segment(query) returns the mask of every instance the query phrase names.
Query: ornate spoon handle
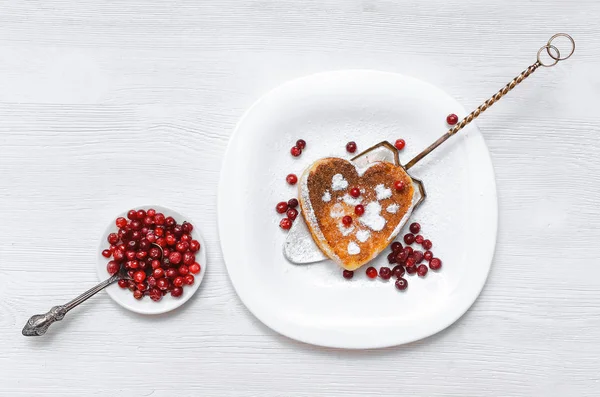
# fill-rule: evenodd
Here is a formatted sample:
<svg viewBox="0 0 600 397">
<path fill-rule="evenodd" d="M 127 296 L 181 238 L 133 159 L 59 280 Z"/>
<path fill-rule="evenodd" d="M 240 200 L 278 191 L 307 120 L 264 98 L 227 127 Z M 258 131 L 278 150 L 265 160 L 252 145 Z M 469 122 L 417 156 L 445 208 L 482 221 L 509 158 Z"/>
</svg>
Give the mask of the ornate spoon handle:
<svg viewBox="0 0 600 397">
<path fill-rule="evenodd" d="M 414 165 L 453 135 L 463 128 L 505 95 L 529 76 L 541 66 L 546 67 L 550 67 L 555 65 L 560 61 L 567 59 L 572 55 L 575 49 L 575 43 L 573 39 L 570 35 L 563 33 L 558 33 L 551 37 L 545 46 L 539 48 L 537 55 L 537 61 L 531 65 L 490 98 L 468 115 L 456 125 L 407 163 L 404 167 L 407 170 L 414 166 Z M 570 45 L 568 55 L 562 57 L 559 49 L 551 43 L 558 37 L 563 37 L 570 41 Z M 541 54 L 545 50 L 552 60 L 548 63 L 544 63 L 541 58 Z"/>
<path fill-rule="evenodd" d="M 50 326 L 55 322 L 63 319 L 66 313 L 99 292 L 120 279 L 123 278 L 123 274 L 119 272 L 109 278 L 103 281 L 64 305 L 56 306 L 50 309 L 47 313 L 34 315 L 29 319 L 22 330 L 22 334 L 25 336 L 40 336 L 45 334 Z"/>
</svg>

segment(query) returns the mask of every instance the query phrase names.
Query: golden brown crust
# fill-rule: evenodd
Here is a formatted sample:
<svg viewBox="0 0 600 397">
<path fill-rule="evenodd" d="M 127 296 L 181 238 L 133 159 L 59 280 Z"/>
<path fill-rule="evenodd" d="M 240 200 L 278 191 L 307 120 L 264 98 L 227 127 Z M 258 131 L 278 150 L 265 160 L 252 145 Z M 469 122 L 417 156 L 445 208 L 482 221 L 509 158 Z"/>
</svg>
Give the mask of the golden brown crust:
<svg viewBox="0 0 600 397">
<path fill-rule="evenodd" d="M 398 226 L 404 216 L 411 208 L 414 191 L 411 179 L 403 168 L 386 162 L 378 162 L 369 166 L 361 176 L 353 164 L 341 158 L 326 158 L 317 161 L 308 168 L 302 178 L 300 186 L 300 201 L 302 212 L 314 240 L 323 252 L 346 269 L 354 270 L 368 262 L 387 247 L 398 232 Z M 369 221 L 368 212 L 362 216 L 355 215 L 355 201 L 347 195 L 353 186 L 363 190 L 359 199 L 365 208 L 371 203 L 372 208 L 381 208 L 378 214 L 386 220 L 378 224 Z M 332 180 L 339 173 L 348 184 L 346 188 L 333 189 Z M 344 215 L 353 217 L 352 230 L 343 226 L 341 220 Z M 360 241 L 356 233 L 361 230 L 369 232 L 370 236 L 366 241 Z M 394 188 L 394 181 L 404 181 L 405 188 L 399 191 Z M 385 193 L 377 198 L 376 186 L 392 195 L 388 198 Z M 358 254 L 349 249 L 350 243 L 356 244 L 360 250 Z M 398 208 L 395 213 L 388 212 L 386 208 L 397 204 Z M 330 196 L 330 201 L 322 200 L 327 191 Z"/>
</svg>

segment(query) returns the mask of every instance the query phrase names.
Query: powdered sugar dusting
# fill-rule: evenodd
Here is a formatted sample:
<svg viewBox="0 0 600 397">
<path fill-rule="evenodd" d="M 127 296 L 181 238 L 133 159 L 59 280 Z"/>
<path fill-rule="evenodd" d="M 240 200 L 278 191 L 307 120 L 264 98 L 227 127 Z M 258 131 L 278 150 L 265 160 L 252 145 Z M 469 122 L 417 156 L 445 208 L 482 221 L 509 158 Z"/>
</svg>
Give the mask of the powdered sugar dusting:
<svg viewBox="0 0 600 397">
<path fill-rule="evenodd" d="M 339 203 L 337 203 L 331 208 L 330 212 L 330 216 L 333 218 L 340 218 L 344 216 L 344 210 L 343 206 Z"/>
<path fill-rule="evenodd" d="M 347 204 L 351 206 L 355 206 L 362 203 L 362 199 L 361 197 L 355 198 L 346 193 L 343 197 L 339 198 L 338 199 L 338 200 L 342 200 Z"/>
<path fill-rule="evenodd" d="M 338 222 L 338 228 L 340 232 L 343 236 L 347 236 L 351 234 L 355 229 L 355 227 L 353 226 L 347 227 L 340 222 L 339 224 Z"/>
<path fill-rule="evenodd" d="M 360 229 L 356 234 L 356 238 L 357 238 L 359 242 L 365 242 L 370 238 L 371 234 L 368 230 Z"/>
<path fill-rule="evenodd" d="M 374 231 L 381 231 L 385 226 L 386 222 L 385 218 L 381 216 L 381 211 L 382 207 L 378 201 L 374 201 L 367 204 L 364 214 L 359 218 L 359 222 Z"/>
<path fill-rule="evenodd" d="M 376 197 L 377 195 L 377 200 L 382 200 L 390 198 L 392 196 L 392 192 L 391 189 L 387 188 L 382 184 L 380 184 L 375 187 Z"/>
<path fill-rule="evenodd" d="M 333 191 L 337 191 L 346 189 L 348 186 L 348 181 L 341 175 L 343 174 L 335 174 L 332 179 L 332 183 L 331 187 Z"/>
<path fill-rule="evenodd" d="M 399 205 L 397 204 L 390 204 L 386 209 L 387 212 L 393 214 L 397 213 L 397 212 L 399 209 Z"/>
<path fill-rule="evenodd" d="M 350 242 L 348 245 L 348 249 L 347 250 L 349 255 L 356 255 L 360 253 L 361 251 L 359 246 L 354 242 Z"/>
<path fill-rule="evenodd" d="M 367 170 L 371 167 L 377 163 L 373 163 L 366 165 L 367 166 L 361 168 L 355 167 L 357 171 L 358 175 L 362 177 Z"/>
<path fill-rule="evenodd" d="M 323 195 L 322 197 L 322 201 L 324 202 L 328 202 L 331 201 L 331 195 L 329 191 L 330 190 L 326 190 Z"/>
</svg>

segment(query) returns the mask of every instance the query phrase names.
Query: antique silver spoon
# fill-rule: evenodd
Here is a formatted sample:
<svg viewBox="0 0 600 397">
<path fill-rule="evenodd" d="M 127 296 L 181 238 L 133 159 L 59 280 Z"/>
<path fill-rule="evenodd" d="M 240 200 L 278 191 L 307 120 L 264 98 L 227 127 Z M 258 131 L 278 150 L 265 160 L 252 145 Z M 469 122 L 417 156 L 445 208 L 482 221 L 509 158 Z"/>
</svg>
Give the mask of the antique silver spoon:
<svg viewBox="0 0 600 397">
<path fill-rule="evenodd" d="M 52 307 L 47 313 L 34 315 L 29 319 L 22 330 L 22 334 L 25 336 L 40 336 L 45 334 L 50 326 L 55 322 L 62 320 L 69 311 L 112 284 L 122 279 L 130 280 L 131 279 L 127 273 L 127 270 L 123 265 L 119 271 L 107 279 L 103 281 L 69 302 L 63 305 Z"/>
</svg>

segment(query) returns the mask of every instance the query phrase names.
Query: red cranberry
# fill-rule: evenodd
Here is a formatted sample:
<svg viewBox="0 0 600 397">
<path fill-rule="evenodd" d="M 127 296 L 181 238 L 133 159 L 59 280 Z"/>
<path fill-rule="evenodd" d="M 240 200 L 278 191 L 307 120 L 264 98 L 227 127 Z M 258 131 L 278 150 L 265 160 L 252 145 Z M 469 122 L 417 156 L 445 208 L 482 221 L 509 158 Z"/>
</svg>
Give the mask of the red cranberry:
<svg viewBox="0 0 600 397">
<path fill-rule="evenodd" d="M 407 289 L 408 285 L 408 284 L 407 280 L 403 278 L 398 278 L 400 279 L 396 280 L 395 285 L 397 289 L 402 291 Z"/>
<path fill-rule="evenodd" d="M 171 290 L 171 296 L 176 297 L 180 297 L 183 293 L 183 289 L 180 287 L 176 287 Z"/>
<path fill-rule="evenodd" d="M 396 254 L 396 263 L 402 264 L 403 263 L 406 261 L 409 255 L 409 253 L 403 250 L 402 250 L 397 253 Z M 406 247 L 409 248 L 411 247 Z"/>
<path fill-rule="evenodd" d="M 433 253 L 430 251 L 425 251 L 424 255 L 424 259 L 428 261 L 432 261 L 431 260 L 433 257 Z"/>
<path fill-rule="evenodd" d="M 133 297 L 136 299 L 142 299 L 143 295 L 143 292 L 139 290 L 135 290 L 133 293 Z"/>
<path fill-rule="evenodd" d="M 404 149 L 406 143 L 404 139 L 396 139 L 394 147 L 395 145 L 396 149 L 400 150 Z"/>
<path fill-rule="evenodd" d="M 410 275 L 414 275 L 417 271 L 417 270 L 416 266 L 411 266 L 413 267 L 406 267 L 406 273 Z"/>
<path fill-rule="evenodd" d="M 178 276 L 178 272 L 177 269 L 173 268 L 170 268 L 165 271 L 166 278 L 173 279 Z"/>
<path fill-rule="evenodd" d="M 189 270 L 188 266 L 184 265 L 181 265 L 178 270 L 178 272 L 181 276 L 185 276 L 185 275 L 189 274 Z"/>
<path fill-rule="evenodd" d="M 432 246 L 432 242 L 428 239 L 423 241 L 422 245 L 425 250 L 431 250 Z"/>
<path fill-rule="evenodd" d="M 150 258 L 156 259 L 160 258 L 161 254 L 161 253 L 160 249 L 156 247 L 152 247 L 151 249 L 150 247 L 149 254 Z"/>
<path fill-rule="evenodd" d="M 143 221 L 143 224 L 148 227 L 154 224 L 154 220 L 153 217 L 147 216 L 146 216 Z"/>
<path fill-rule="evenodd" d="M 147 251 L 145 251 L 139 250 L 138 252 L 137 250 L 136 257 L 137 259 L 142 260 L 146 259 L 147 255 L 148 255 Z"/>
<path fill-rule="evenodd" d="M 412 255 L 413 251 L 412 247 L 407 246 L 403 248 L 403 250 L 408 256 Z"/>
<path fill-rule="evenodd" d="M 200 264 L 196 263 L 194 263 L 189 266 L 189 271 L 194 274 L 198 274 L 201 270 L 201 268 Z"/>
<path fill-rule="evenodd" d="M 156 242 L 157 238 L 157 236 L 153 233 L 148 233 L 146 236 L 146 240 L 151 244 Z"/>
<path fill-rule="evenodd" d="M 373 267 L 368 267 L 366 271 L 367 276 L 372 279 L 376 278 L 378 273 L 376 269 Z"/>
<path fill-rule="evenodd" d="M 424 240 L 424 237 L 420 234 L 415 237 L 415 242 L 418 244 L 422 244 Z"/>
<path fill-rule="evenodd" d="M 165 232 L 164 227 L 160 226 L 155 228 L 154 233 L 157 237 L 161 237 L 165 235 Z"/>
<path fill-rule="evenodd" d="M 119 287 L 124 289 L 128 287 L 129 283 L 128 285 L 128 280 L 122 279 L 121 278 L 118 282 Z"/>
<path fill-rule="evenodd" d="M 183 264 L 188 266 L 192 265 L 195 261 L 195 259 L 196 259 L 194 254 L 190 252 L 186 252 L 183 254 L 183 258 L 182 260 Z"/>
<path fill-rule="evenodd" d="M 161 262 L 157 259 L 153 259 L 151 263 L 151 267 L 152 269 L 156 269 L 161 267 Z"/>
<path fill-rule="evenodd" d="M 180 242 L 176 244 L 176 250 L 181 253 L 182 253 L 186 252 L 189 248 L 189 244 L 186 242 Z"/>
<path fill-rule="evenodd" d="M 306 141 L 302 140 L 304 139 L 299 139 L 298 141 L 297 139 L 296 146 L 301 149 L 305 149 L 306 145 Z"/>
<path fill-rule="evenodd" d="M 414 223 L 411 224 L 409 228 L 411 233 L 416 234 L 418 234 L 420 231 L 421 227 L 419 223 L 414 222 Z"/>
<path fill-rule="evenodd" d="M 176 224 L 176 222 L 174 218 L 170 216 L 169 216 L 165 218 L 165 225 L 170 228 L 174 227 Z"/>
<path fill-rule="evenodd" d="M 288 218 L 285 218 L 280 221 L 280 227 L 285 230 L 289 230 L 290 229 L 292 225 L 292 221 Z"/>
<path fill-rule="evenodd" d="M 115 245 L 110 245 L 109 248 L 110 249 L 108 249 L 111 254 L 112 256 L 112 254 L 117 248 L 117 246 Z"/>
<path fill-rule="evenodd" d="M 151 245 L 151 243 L 146 239 L 148 238 L 142 238 L 139 243 L 139 249 L 143 251 L 147 251 L 150 249 Z"/>
<path fill-rule="evenodd" d="M 168 289 L 169 283 L 169 281 L 168 280 L 164 278 L 161 278 L 156 280 L 157 286 L 160 290 L 164 290 Z"/>
<path fill-rule="evenodd" d="M 164 214 L 160 213 L 158 213 L 154 216 L 154 220 L 156 224 L 157 225 L 161 225 L 165 224 L 165 218 Z"/>
<path fill-rule="evenodd" d="M 115 233 L 110 233 L 107 238 L 108 243 L 111 244 L 117 244 L 119 240 L 119 238 L 117 234 Z"/>
<path fill-rule="evenodd" d="M 142 227 L 142 223 L 140 221 L 136 220 L 135 220 L 131 222 L 131 228 L 135 231 L 140 230 Z"/>
<path fill-rule="evenodd" d="M 192 237 L 188 234 L 185 234 L 181 236 L 180 241 L 183 242 L 187 242 L 188 244 L 192 241 Z"/>
<path fill-rule="evenodd" d="M 129 268 L 132 269 L 138 269 L 139 267 L 139 262 L 136 260 L 132 260 L 127 262 Z"/>
<path fill-rule="evenodd" d="M 155 268 L 152 273 L 152 275 L 155 279 L 159 279 L 164 277 L 165 275 L 165 273 L 163 269 L 159 267 L 160 268 Z"/>
<path fill-rule="evenodd" d="M 298 212 L 296 209 L 292 208 L 291 208 L 287 210 L 287 216 L 291 221 L 295 220 L 298 214 Z"/>
<path fill-rule="evenodd" d="M 200 250 L 200 243 L 196 240 L 191 240 L 189 244 L 190 245 L 190 249 L 192 252 L 196 252 Z"/>
<path fill-rule="evenodd" d="M 412 268 L 415 267 L 416 264 L 413 258 L 411 257 L 410 257 L 406 260 L 405 265 L 408 271 L 408 268 Z"/>
<path fill-rule="evenodd" d="M 296 146 L 295 146 L 291 148 L 290 152 L 292 156 L 297 157 L 301 155 L 302 151 L 302 149 Z"/>
<path fill-rule="evenodd" d="M 146 211 L 142 209 L 141 209 L 137 211 L 137 218 L 138 220 L 142 220 L 144 219 L 146 215 Z"/>
<path fill-rule="evenodd" d="M 140 291 L 144 291 L 147 290 L 147 284 L 143 282 L 136 284 L 136 288 Z"/>
<path fill-rule="evenodd" d="M 405 273 L 404 267 L 401 265 L 396 265 L 392 270 L 392 274 L 394 277 L 401 278 Z"/>
<path fill-rule="evenodd" d="M 127 249 L 131 251 L 133 251 L 137 249 L 139 244 L 137 241 L 133 240 L 132 240 L 127 243 Z"/>
<path fill-rule="evenodd" d="M 192 232 L 193 230 L 193 225 L 190 223 L 186 221 L 184 221 L 182 225 L 182 229 L 184 233 L 188 233 L 188 234 Z"/>
<path fill-rule="evenodd" d="M 182 257 L 181 253 L 177 252 L 173 252 L 168 256 L 170 261 L 170 262 L 176 265 L 180 263 L 182 259 Z"/>
<path fill-rule="evenodd" d="M 180 287 L 184 285 L 184 278 L 179 276 L 173 279 L 173 285 L 176 287 Z"/>
<path fill-rule="evenodd" d="M 161 300 L 163 295 L 162 294 L 160 290 L 156 288 L 154 288 L 150 290 L 149 294 L 150 298 L 154 301 L 159 301 Z"/>
<path fill-rule="evenodd" d="M 427 274 L 428 270 L 428 267 L 424 264 L 422 264 L 417 267 L 417 272 L 418 276 L 423 277 Z"/>
<path fill-rule="evenodd" d="M 288 176 L 287 174 L 286 180 L 289 185 L 295 185 L 297 183 L 298 179 L 296 175 L 294 174 L 289 174 Z"/>
<path fill-rule="evenodd" d="M 121 243 L 116 246 L 116 249 L 121 251 L 124 252 L 126 251 L 126 247 L 125 244 Z"/>
<path fill-rule="evenodd" d="M 418 264 L 422 262 L 424 256 L 422 252 L 420 251 L 415 250 L 411 256 L 414 260 L 416 264 Z"/>
<path fill-rule="evenodd" d="M 183 235 L 183 231 L 182 226 L 178 225 L 175 225 L 172 230 L 173 230 L 173 235 L 174 233 L 175 237 L 179 238 Z"/>
<path fill-rule="evenodd" d="M 136 241 L 140 240 L 142 236 L 141 232 L 139 231 L 133 231 L 131 234 L 131 238 Z"/>
<path fill-rule="evenodd" d="M 352 279 L 354 275 L 354 272 L 349 270 L 343 270 L 343 277 L 346 279 Z"/>
<path fill-rule="evenodd" d="M 112 254 L 112 252 L 110 250 L 106 249 L 102 251 L 102 256 L 104 256 L 106 258 L 110 258 Z"/>
<path fill-rule="evenodd" d="M 352 217 L 347 215 L 342 218 L 342 223 L 347 227 L 349 227 L 352 223 Z"/>
<path fill-rule="evenodd" d="M 287 211 L 288 207 L 288 206 L 287 202 L 279 202 L 276 206 L 276 211 L 281 214 L 285 213 Z"/>
<path fill-rule="evenodd" d="M 130 210 L 129 212 L 128 210 L 127 218 L 131 220 L 133 220 L 137 219 L 137 211 L 135 210 Z"/>
<path fill-rule="evenodd" d="M 165 239 L 166 243 L 171 246 L 176 244 L 177 240 L 175 236 L 171 235 L 167 235 Z"/>
<path fill-rule="evenodd" d="M 402 248 L 403 248 L 401 243 L 397 241 L 396 241 L 391 244 L 391 250 L 395 253 L 399 252 Z"/>
<path fill-rule="evenodd" d="M 122 217 L 118 217 L 115 222 L 117 227 L 119 228 L 123 228 L 126 226 L 128 222 L 126 218 Z"/>
<path fill-rule="evenodd" d="M 113 275 L 118 272 L 120 267 L 119 266 L 115 261 L 109 261 L 107 265 L 107 272 L 111 275 Z"/>
<path fill-rule="evenodd" d="M 389 280 L 392 274 L 391 269 L 388 267 L 384 267 L 386 266 L 382 267 L 381 267 L 379 271 L 379 275 L 382 279 L 387 280 Z"/>
<path fill-rule="evenodd" d="M 184 282 L 186 285 L 190 285 L 194 284 L 195 279 L 193 275 L 189 274 L 184 277 Z"/>
<path fill-rule="evenodd" d="M 458 116 L 455 114 L 449 114 L 446 119 L 447 123 L 447 124 L 451 125 L 455 125 L 458 121 Z"/>
<path fill-rule="evenodd" d="M 394 252 L 392 252 L 387 255 L 387 257 L 388 263 L 391 264 L 397 263 L 396 253 Z"/>
<path fill-rule="evenodd" d="M 148 286 L 151 287 L 155 287 L 156 285 L 156 281 L 155 277 L 151 276 L 148 276 L 146 280 Z"/>
<path fill-rule="evenodd" d="M 113 257 L 115 261 L 119 262 L 123 260 L 125 255 L 121 250 L 118 249 L 113 252 Z"/>
<path fill-rule="evenodd" d="M 346 150 L 350 153 L 354 153 L 357 149 L 357 146 L 355 142 L 353 141 L 349 142 L 348 142 L 346 146 Z"/>
<path fill-rule="evenodd" d="M 415 239 L 415 236 L 411 233 L 409 233 L 404 236 L 404 242 L 409 245 L 414 243 Z"/>
<path fill-rule="evenodd" d="M 158 237 L 155 243 L 155 244 L 159 245 L 161 248 L 165 248 L 167 246 L 166 239 L 161 237 L 159 239 Z"/>
<path fill-rule="evenodd" d="M 361 193 L 359 188 L 355 187 L 354 187 L 350 189 L 350 195 L 355 198 L 359 197 Z"/>
<path fill-rule="evenodd" d="M 295 208 L 297 207 L 299 203 L 297 199 L 295 198 L 291 198 L 287 203 L 289 208 Z"/>
<path fill-rule="evenodd" d="M 433 270 L 438 270 L 441 268 L 442 264 L 441 260 L 437 258 L 432 258 L 430 262 L 429 267 Z"/>
<path fill-rule="evenodd" d="M 394 182 L 394 188 L 398 191 L 402 191 L 405 187 L 405 182 L 401 180 Z"/>
<path fill-rule="evenodd" d="M 126 251 L 125 255 L 128 261 L 130 261 L 135 260 L 136 256 L 136 251 L 135 251 L 130 250 Z"/>
<path fill-rule="evenodd" d="M 156 213 L 155 209 L 150 208 L 149 210 L 148 208 L 146 215 L 152 217 L 153 217 L 157 214 Z"/>
<path fill-rule="evenodd" d="M 140 283 L 144 281 L 146 277 L 146 276 L 145 272 L 140 270 L 134 273 L 133 279 L 136 283 Z"/>
<path fill-rule="evenodd" d="M 355 206 L 355 214 L 359 216 L 363 215 L 365 211 L 365 209 L 363 205 L 359 204 Z"/>
</svg>

